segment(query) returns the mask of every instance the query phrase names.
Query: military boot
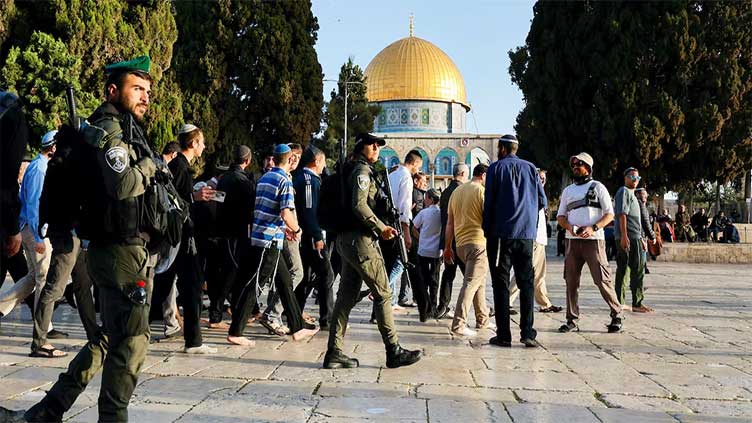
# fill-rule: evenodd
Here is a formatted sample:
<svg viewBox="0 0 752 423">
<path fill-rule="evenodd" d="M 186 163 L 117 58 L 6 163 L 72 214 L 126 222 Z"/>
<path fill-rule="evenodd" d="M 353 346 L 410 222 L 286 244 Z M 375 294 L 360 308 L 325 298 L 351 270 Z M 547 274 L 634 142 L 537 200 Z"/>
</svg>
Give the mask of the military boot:
<svg viewBox="0 0 752 423">
<path fill-rule="evenodd" d="M 386 364 L 388 368 L 396 368 L 413 364 L 420 360 L 422 353 L 420 350 L 407 350 L 402 348 L 398 343 L 394 345 L 390 345 L 386 347 L 386 352 L 387 360 Z"/>
<path fill-rule="evenodd" d="M 63 416 L 65 412 L 56 401 L 51 401 L 47 395 L 42 400 L 25 412 L 23 416 L 25 422 L 62 422 Z"/>
<path fill-rule="evenodd" d="M 359 367 L 359 362 L 357 359 L 351 358 L 345 355 L 342 351 L 335 349 L 331 350 L 328 350 L 325 356 L 323 367 L 326 369 L 353 368 Z"/>
</svg>

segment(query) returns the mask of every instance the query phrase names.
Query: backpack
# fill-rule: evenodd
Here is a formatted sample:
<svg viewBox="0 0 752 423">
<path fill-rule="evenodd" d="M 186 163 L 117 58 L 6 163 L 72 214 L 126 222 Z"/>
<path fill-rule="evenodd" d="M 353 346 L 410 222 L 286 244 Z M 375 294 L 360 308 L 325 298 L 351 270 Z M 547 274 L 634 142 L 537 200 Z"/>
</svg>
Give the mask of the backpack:
<svg viewBox="0 0 752 423">
<path fill-rule="evenodd" d="M 84 203 L 84 195 L 94 187 L 92 181 L 97 180 L 92 178 L 90 160 L 95 159 L 96 149 L 84 141 L 82 133 L 66 123 L 61 126 L 56 137 L 56 151 L 48 164 L 39 205 L 39 217 L 40 227 L 47 223 L 49 234 L 68 235 L 74 228 L 82 239 L 89 239 L 88 227 L 84 223 L 83 213 Z"/>
<path fill-rule="evenodd" d="M 329 233 L 333 234 L 340 233 L 356 228 L 355 219 L 350 206 L 346 200 L 345 188 L 347 184 L 346 177 L 349 173 L 347 169 L 352 170 L 352 167 L 345 165 L 344 168 L 339 164 L 337 164 L 333 173 L 323 178 L 319 194 L 317 217 L 320 227 Z"/>
</svg>

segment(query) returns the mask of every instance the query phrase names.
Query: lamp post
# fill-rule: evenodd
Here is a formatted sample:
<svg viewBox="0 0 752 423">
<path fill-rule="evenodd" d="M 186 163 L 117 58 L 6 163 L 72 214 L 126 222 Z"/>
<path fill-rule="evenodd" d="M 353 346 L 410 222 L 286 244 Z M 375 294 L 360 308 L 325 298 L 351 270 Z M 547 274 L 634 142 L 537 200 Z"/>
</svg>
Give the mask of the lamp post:
<svg viewBox="0 0 752 423">
<path fill-rule="evenodd" d="M 340 159 L 343 163 L 347 154 L 346 149 L 348 137 L 348 85 L 352 84 L 356 84 L 365 86 L 364 82 L 356 81 L 349 81 L 349 80 L 342 82 L 338 80 L 328 79 L 323 79 L 323 81 L 331 82 L 335 82 L 338 84 L 342 83 L 344 86 L 344 134 L 343 138 L 340 143 Z"/>
</svg>

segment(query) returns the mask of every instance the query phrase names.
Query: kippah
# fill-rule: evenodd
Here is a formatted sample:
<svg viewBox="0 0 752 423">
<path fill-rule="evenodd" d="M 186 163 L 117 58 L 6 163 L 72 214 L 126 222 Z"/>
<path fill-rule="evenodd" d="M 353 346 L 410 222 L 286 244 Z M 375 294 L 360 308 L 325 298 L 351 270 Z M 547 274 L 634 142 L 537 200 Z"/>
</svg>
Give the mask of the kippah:
<svg viewBox="0 0 752 423">
<path fill-rule="evenodd" d="M 287 153 L 291 151 L 291 148 L 286 144 L 279 144 L 275 146 L 274 150 L 274 154 L 283 154 Z"/>
<path fill-rule="evenodd" d="M 515 135 L 507 134 L 501 137 L 499 141 L 503 142 L 518 143 L 519 143 Z"/>
<path fill-rule="evenodd" d="M 178 134 L 183 134 L 191 132 L 199 128 L 192 124 L 185 124 L 179 129 Z"/>
<path fill-rule="evenodd" d="M 625 176 L 629 173 L 633 171 L 638 171 L 637 169 L 633 167 L 630 167 L 626 169 L 623 174 Z"/>
</svg>

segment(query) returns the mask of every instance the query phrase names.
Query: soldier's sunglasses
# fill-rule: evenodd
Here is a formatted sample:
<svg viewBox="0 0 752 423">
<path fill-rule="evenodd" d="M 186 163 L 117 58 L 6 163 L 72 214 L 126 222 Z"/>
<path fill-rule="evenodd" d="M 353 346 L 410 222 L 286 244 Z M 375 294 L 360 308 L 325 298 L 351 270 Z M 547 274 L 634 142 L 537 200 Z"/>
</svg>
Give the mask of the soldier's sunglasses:
<svg viewBox="0 0 752 423">
<path fill-rule="evenodd" d="M 572 161 L 570 165 L 572 169 L 573 168 L 576 168 L 581 166 L 585 166 L 585 164 L 583 161 L 579 160 L 574 160 L 576 161 Z"/>
</svg>

